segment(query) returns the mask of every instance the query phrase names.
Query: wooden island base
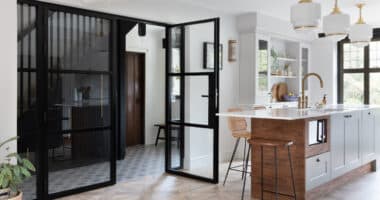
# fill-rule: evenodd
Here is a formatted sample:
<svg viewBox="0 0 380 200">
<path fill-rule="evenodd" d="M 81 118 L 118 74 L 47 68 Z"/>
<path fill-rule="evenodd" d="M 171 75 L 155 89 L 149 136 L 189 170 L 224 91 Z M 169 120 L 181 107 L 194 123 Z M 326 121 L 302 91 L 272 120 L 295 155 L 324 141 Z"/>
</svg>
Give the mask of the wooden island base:
<svg viewBox="0 0 380 200">
<path fill-rule="evenodd" d="M 330 116 L 324 116 L 324 117 L 303 119 L 299 120 L 286 120 L 264 119 L 251 119 L 251 128 L 252 140 L 259 138 L 273 140 L 285 140 L 294 142 L 290 149 L 294 171 L 295 183 L 295 188 L 297 200 L 312 200 L 324 196 L 338 187 L 348 183 L 349 181 L 377 169 L 374 161 L 352 170 L 336 178 L 322 184 L 309 190 L 307 188 L 307 167 L 306 162 L 309 158 L 313 159 L 321 154 L 329 154 L 330 150 L 330 139 L 324 145 L 319 145 L 309 146 L 307 142 L 308 140 L 309 120 L 326 120 L 326 131 L 329 130 L 330 122 Z M 252 170 L 251 191 L 251 195 L 252 199 L 275 199 L 275 174 L 274 149 L 269 147 L 252 146 L 252 157 L 251 166 Z M 290 165 L 286 148 L 278 148 L 278 188 L 280 200 L 288 200 L 293 199 L 293 191 L 291 179 Z M 261 191 L 262 187 L 264 188 L 263 197 Z M 263 152 L 263 162 L 260 160 Z M 326 136 L 330 138 L 329 131 Z M 318 160 L 319 164 L 324 162 Z M 326 166 L 330 164 L 329 160 Z M 263 178 L 260 177 L 263 173 Z"/>
</svg>

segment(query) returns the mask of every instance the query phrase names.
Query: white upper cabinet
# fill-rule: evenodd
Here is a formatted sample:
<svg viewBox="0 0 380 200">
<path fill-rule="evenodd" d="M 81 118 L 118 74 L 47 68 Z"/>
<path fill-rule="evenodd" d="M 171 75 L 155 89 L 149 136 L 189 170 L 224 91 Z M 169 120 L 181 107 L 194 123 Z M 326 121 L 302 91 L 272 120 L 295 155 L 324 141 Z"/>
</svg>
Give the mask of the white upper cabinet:
<svg viewBox="0 0 380 200">
<path fill-rule="evenodd" d="M 301 92 L 301 82 L 303 75 L 309 71 L 310 59 L 310 48 L 309 41 L 302 37 L 301 35 L 295 34 L 291 28 L 289 23 L 256 13 L 254 14 L 249 14 L 238 17 L 239 45 L 240 43 L 239 55 L 240 59 L 239 74 L 239 104 L 265 104 L 279 102 L 277 103 L 292 105 L 296 106 L 297 95 Z M 272 90 L 273 86 L 280 83 L 285 83 L 287 87 L 287 93 L 282 88 L 281 95 L 276 95 L 278 90 Z M 281 98 L 288 94 L 290 98 Z"/>
</svg>

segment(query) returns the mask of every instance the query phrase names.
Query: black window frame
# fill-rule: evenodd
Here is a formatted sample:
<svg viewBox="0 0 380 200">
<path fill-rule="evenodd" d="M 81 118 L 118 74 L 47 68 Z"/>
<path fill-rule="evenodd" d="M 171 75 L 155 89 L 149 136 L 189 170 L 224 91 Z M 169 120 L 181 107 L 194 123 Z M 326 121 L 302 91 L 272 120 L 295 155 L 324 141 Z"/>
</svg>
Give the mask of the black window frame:
<svg viewBox="0 0 380 200">
<path fill-rule="evenodd" d="M 345 39 L 339 42 L 338 43 L 337 47 L 338 65 L 337 63 L 338 71 L 338 103 L 343 105 L 344 101 L 344 74 L 363 74 L 364 76 L 363 89 L 364 87 L 364 100 L 363 104 L 370 104 L 370 74 L 373 73 L 380 73 L 380 68 L 370 68 L 370 50 L 369 45 L 365 47 L 364 48 L 364 68 L 362 68 L 344 69 L 344 44 L 350 43 L 350 39 L 346 38 Z M 373 29 L 373 37 L 371 41 L 380 41 L 380 28 L 376 28 L 378 29 Z"/>
</svg>

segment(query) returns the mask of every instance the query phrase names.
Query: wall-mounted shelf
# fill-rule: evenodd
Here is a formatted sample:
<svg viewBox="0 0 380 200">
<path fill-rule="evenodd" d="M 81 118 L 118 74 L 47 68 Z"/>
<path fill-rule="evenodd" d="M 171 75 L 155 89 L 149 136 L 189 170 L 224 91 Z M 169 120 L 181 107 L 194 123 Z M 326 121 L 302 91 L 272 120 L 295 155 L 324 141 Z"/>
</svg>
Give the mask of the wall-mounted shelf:
<svg viewBox="0 0 380 200">
<path fill-rule="evenodd" d="M 287 76 L 275 75 L 271 75 L 272 78 L 281 78 L 294 79 L 298 77 L 296 76 Z"/>
<path fill-rule="evenodd" d="M 283 57 L 277 57 L 278 62 L 279 61 L 292 62 L 296 62 L 297 60 L 298 59 Z"/>
</svg>

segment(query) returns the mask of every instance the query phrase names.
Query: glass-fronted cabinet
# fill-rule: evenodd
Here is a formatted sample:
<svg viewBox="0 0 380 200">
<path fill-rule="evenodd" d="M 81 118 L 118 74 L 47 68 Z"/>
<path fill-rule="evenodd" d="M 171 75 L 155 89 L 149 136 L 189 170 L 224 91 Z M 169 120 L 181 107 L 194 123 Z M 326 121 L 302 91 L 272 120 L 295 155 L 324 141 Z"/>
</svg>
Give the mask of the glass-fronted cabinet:
<svg viewBox="0 0 380 200">
<path fill-rule="evenodd" d="M 258 59 L 258 65 L 257 67 L 258 71 L 257 75 L 258 85 L 257 87 L 258 95 L 263 96 L 261 95 L 266 95 L 268 92 L 268 71 L 269 67 L 268 56 L 269 51 L 268 50 L 268 41 L 263 40 L 259 40 L 258 51 L 258 55 L 257 53 Z"/>
<path fill-rule="evenodd" d="M 270 72 L 269 57 L 270 52 L 269 51 L 269 40 L 262 38 L 258 37 L 257 40 L 256 66 L 256 80 L 255 99 L 255 103 L 267 103 L 268 99 L 269 87 L 269 81 L 270 83 L 269 76 Z"/>
</svg>

